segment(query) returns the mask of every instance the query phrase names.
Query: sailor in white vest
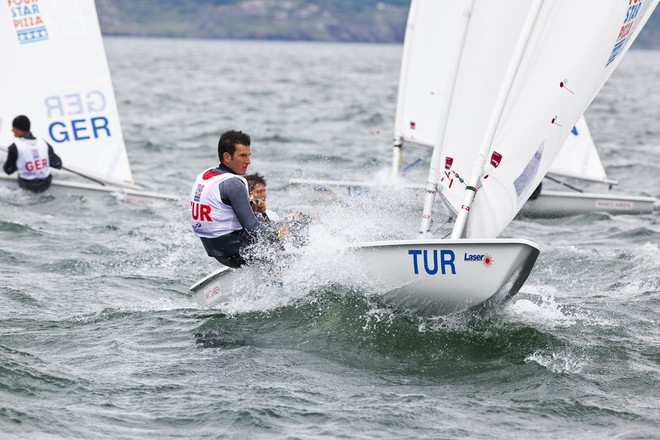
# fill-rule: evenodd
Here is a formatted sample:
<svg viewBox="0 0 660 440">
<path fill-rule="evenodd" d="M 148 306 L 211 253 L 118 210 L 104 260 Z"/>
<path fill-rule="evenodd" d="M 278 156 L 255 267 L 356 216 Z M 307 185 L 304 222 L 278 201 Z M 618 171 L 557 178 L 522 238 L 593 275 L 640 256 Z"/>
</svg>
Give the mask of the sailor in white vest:
<svg viewBox="0 0 660 440">
<path fill-rule="evenodd" d="M 7 158 L 3 168 L 6 174 L 9 175 L 18 170 L 18 183 L 19 187 L 35 192 L 43 192 L 50 187 L 52 179 L 50 167 L 61 169 L 62 163 L 60 158 L 46 141 L 40 138 L 35 138 L 30 131 L 31 125 L 30 121 L 25 115 L 19 115 L 12 121 L 12 131 L 16 139 L 14 143 L 8 147 Z"/>
<path fill-rule="evenodd" d="M 250 258 L 246 249 L 259 239 L 274 239 L 278 232 L 271 226 L 258 221 L 250 205 L 247 182 L 244 176 L 250 163 L 250 137 L 243 132 L 231 130 L 221 134 L 218 144 L 218 155 L 221 163 L 216 167 L 208 169 L 199 174 L 192 188 L 190 203 L 190 219 L 193 230 L 201 240 L 208 254 L 227 266 L 237 268 L 249 262 Z"/>
</svg>

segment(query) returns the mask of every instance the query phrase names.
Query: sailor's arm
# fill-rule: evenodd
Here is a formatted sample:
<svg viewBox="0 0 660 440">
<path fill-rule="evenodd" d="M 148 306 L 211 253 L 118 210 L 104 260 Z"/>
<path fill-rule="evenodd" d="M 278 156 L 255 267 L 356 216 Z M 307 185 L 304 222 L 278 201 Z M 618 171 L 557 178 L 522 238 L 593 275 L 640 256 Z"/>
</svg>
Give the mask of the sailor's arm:
<svg viewBox="0 0 660 440">
<path fill-rule="evenodd" d="M 16 146 L 17 145 L 13 144 L 8 147 L 7 152 L 7 158 L 4 164 L 3 168 L 6 174 L 11 174 L 16 171 L 17 171 L 17 167 L 16 163 L 18 158 L 18 151 Z"/>
<path fill-rule="evenodd" d="M 62 167 L 62 161 L 60 157 L 55 153 L 53 148 L 50 144 L 46 143 L 48 146 L 49 162 L 50 166 L 55 168 L 57 169 L 61 169 Z"/>
</svg>

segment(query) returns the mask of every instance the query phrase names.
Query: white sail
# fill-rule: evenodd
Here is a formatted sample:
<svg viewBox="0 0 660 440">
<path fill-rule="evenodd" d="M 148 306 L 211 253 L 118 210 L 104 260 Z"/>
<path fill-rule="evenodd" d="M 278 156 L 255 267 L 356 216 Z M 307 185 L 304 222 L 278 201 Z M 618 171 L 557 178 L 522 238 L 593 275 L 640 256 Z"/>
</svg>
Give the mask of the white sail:
<svg viewBox="0 0 660 440">
<path fill-rule="evenodd" d="M 468 224 L 463 236 L 473 238 L 490 238 L 498 236 L 518 212 L 547 172 L 572 128 L 591 102 L 623 56 L 657 4 L 658 0 L 557 0 L 541 2 L 523 2 L 514 0 L 488 1 L 475 1 L 462 57 L 458 79 L 452 94 L 452 108 L 444 138 L 436 140 L 436 148 L 442 148 L 441 166 L 446 174 L 441 184 L 443 195 L 456 212 L 469 210 Z M 474 174 L 477 178 L 476 196 L 470 207 L 464 203 L 469 180 Z M 477 165 L 479 158 L 487 163 L 483 174 Z"/>
<path fill-rule="evenodd" d="M 13 0 L 0 6 L 0 45 L 4 62 L 0 74 L 0 144 L 5 146 L 14 142 L 10 124 L 16 115 L 24 114 L 30 118 L 34 135 L 47 140 L 62 158 L 65 166 L 102 178 L 132 183 L 132 176 L 119 119 L 115 97 L 93 0 L 43 0 L 37 1 Z"/>
<path fill-rule="evenodd" d="M 582 116 L 571 130 L 567 138 L 550 168 L 548 174 L 560 177 L 567 177 L 596 182 L 612 184 L 616 183 L 616 181 L 608 177 L 600 158 L 595 144 L 584 116 Z"/>
<path fill-rule="evenodd" d="M 465 2 L 448 2 L 432 0 L 416 0 L 411 3 L 404 43 L 395 125 L 395 137 L 409 143 L 433 147 L 438 130 L 442 101 L 447 99 L 445 86 L 449 80 L 450 66 L 447 61 L 451 56 L 459 28 L 461 15 L 467 14 Z M 572 131 L 548 173 L 562 177 L 571 177 L 598 182 L 615 183 L 606 174 L 585 120 L 582 116 Z"/>
<path fill-rule="evenodd" d="M 405 141 L 433 147 L 437 134 L 442 102 L 448 99 L 446 87 L 451 75 L 451 67 L 447 61 L 453 54 L 456 47 L 445 40 L 457 39 L 460 31 L 461 21 L 456 19 L 467 12 L 464 2 L 425 0 L 412 2 L 407 23 L 402 59 L 395 124 L 395 138 L 400 138 Z"/>
</svg>

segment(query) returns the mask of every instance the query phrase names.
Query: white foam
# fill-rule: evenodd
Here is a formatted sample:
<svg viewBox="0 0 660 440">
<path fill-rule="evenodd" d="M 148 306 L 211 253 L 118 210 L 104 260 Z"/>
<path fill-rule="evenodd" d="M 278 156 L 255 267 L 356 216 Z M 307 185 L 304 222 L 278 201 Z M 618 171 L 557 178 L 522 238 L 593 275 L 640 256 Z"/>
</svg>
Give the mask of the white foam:
<svg viewBox="0 0 660 440">
<path fill-rule="evenodd" d="M 527 295 L 528 298 L 515 298 L 506 305 L 505 310 L 510 316 L 522 321 L 531 325 L 540 325 L 547 328 L 553 328 L 559 326 L 567 327 L 575 324 L 580 315 L 567 307 L 560 304 L 555 300 L 556 289 L 550 286 L 528 286 L 537 293 Z"/>
<path fill-rule="evenodd" d="M 534 362 L 546 368 L 555 373 L 574 374 L 580 373 L 588 361 L 581 356 L 564 351 L 548 353 L 544 353 L 541 351 L 537 351 L 531 355 L 526 357 L 524 361 L 527 363 Z"/>
</svg>

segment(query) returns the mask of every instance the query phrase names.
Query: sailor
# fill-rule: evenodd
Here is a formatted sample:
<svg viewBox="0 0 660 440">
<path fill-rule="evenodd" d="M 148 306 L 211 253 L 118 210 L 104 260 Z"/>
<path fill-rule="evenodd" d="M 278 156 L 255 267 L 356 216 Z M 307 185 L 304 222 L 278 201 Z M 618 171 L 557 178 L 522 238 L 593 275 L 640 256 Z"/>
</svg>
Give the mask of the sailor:
<svg viewBox="0 0 660 440">
<path fill-rule="evenodd" d="M 245 177 L 248 184 L 249 194 L 251 206 L 257 218 L 260 220 L 268 222 L 277 222 L 281 221 L 281 217 L 275 212 L 267 207 L 266 181 L 263 175 L 259 173 L 253 173 L 255 174 L 246 175 Z"/>
<path fill-rule="evenodd" d="M 199 174 L 192 188 L 190 219 L 193 230 L 201 240 L 208 255 L 225 265 L 235 269 L 250 262 L 249 247 L 260 239 L 273 239 L 280 231 L 258 220 L 250 206 L 247 181 L 244 176 L 251 161 L 250 136 L 240 131 L 230 130 L 220 136 L 218 144 L 218 154 L 220 163 L 217 167 L 208 169 Z"/>
<path fill-rule="evenodd" d="M 320 220 L 317 215 L 309 215 L 298 212 L 284 218 L 274 211 L 267 207 L 267 189 L 265 177 L 259 173 L 245 175 L 248 184 L 251 206 L 257 218 L 261 221 L 277 226 L 280 234 L 280 238 L 285 238 L 295 246 L 302 246 L 308 244 L 309 228 L 311 222 Z"/>
<path fill-rule="evenodd" d="M 7 158 L 3 168 L 6 174 L 9 175 L 18 170 L 18 186 L 37 193 L 45 191 L 50 187 L 52 179 L 50 167 L 62 169 L 62 160 L 54 151 L 51 145 L 41 138 L 35 138 L 30 130 L 31 126 L 30 120 L 25 115 L 19 115 L 12 121 L 12 131 L 16 139 L 14 143 L 9 146 L 7 152 Z"/>
</svg>

